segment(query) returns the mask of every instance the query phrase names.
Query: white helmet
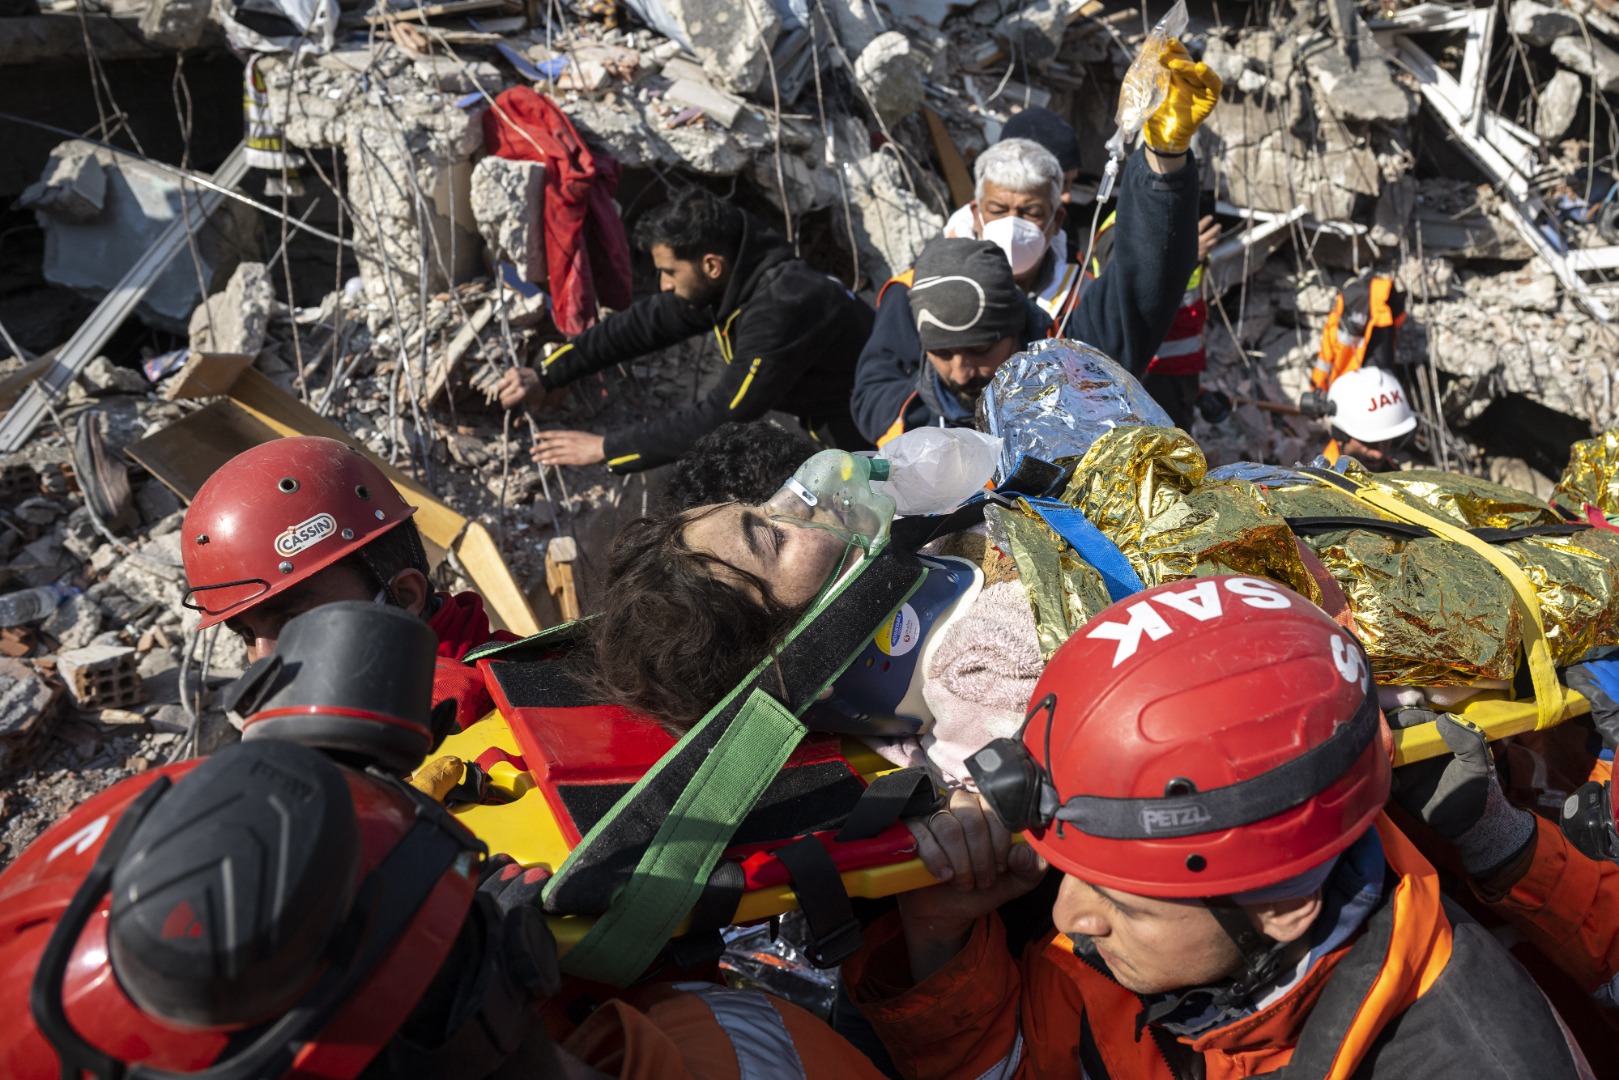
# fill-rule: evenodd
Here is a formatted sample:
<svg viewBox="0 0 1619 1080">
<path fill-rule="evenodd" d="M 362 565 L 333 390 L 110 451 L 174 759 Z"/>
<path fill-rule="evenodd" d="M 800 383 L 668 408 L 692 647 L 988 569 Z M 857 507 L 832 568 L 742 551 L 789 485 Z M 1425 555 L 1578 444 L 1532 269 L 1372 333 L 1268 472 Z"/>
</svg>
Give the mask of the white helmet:
<svg viewBox="0 0 1619 1080">
<path fill-rule="evenodd" d="M 1332 425 L 1351 437 L 1365 443 L 1374 443 L 1403 436 L 1415 428 L 1418 422 L 1410 407 L 1404 390 L 1391 372 L 1380 367 L 1362 367 L 1341 376 L 1332 383 L 1327 393 Z"/>
</svg>

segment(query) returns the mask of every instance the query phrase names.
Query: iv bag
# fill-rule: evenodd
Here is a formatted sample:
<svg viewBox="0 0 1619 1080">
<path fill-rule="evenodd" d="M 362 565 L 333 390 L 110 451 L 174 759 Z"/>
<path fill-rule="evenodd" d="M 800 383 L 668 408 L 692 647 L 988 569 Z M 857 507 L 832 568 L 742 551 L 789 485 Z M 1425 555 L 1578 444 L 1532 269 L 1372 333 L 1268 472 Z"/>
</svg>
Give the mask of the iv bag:
<svg viewBox="0 0 1619 1080">
<path fill-rule="evenodd" d="M 1123 79 L 1116 112 L 1116 131 L 1107 144 L 1109 152 L 1122 158 L 1128 145 L 1132 144 L 1147 121 L 1168 96 L 1169 72 L 1160 61 L 1171 41 L 1182 37 L 1188 25 L 1188 15 L 1184 0 L 1178 1 L 1149 33 Z"/>
</svg>

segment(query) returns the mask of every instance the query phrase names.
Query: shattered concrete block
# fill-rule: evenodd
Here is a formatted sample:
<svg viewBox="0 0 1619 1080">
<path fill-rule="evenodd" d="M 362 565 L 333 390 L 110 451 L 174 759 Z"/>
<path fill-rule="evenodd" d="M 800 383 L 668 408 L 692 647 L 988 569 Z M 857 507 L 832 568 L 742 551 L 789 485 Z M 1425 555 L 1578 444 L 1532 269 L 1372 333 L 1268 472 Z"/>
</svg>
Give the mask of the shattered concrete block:
<svg viewBox="0 0 1619 1080">
<path fill-rule="evenodd" d="M 1249 59 L 1216 35 L 1211 34 L 1206 43 L 1203 60 L 1227 87 L 1238 87 L 1243 75 L 1248 72 Z"/>
<path fill-rule="evenodd" d="M 0 659 L 0 775 L 25 762 L 28 756 L 46 736 L 57 716 L 57 692 L 26 662 L 16 659 Z"/>
<path fill-rule="evenodd" d="M 100 395 L 112 393 L 143 394 L 152 388 L 139 371 L 114 365 L 106 356 L 98 356 L 78 375 L 78 380 L 91 395 Z"/>
<path fill-rule="evenodd" d="M 1599 89 L 1605 93 L 1619 91 L 1619 53 L 1595 38 L 1588 43 L 1583 36 L 1563 37 L 1553 41 L 1551 48 L 1554 57 L 1566 67 L 1582 75 L 1594 78 Z"/>
<path fill-rule="evenodd" d="M 94 147 L 90 151 L 100 164 L 106 185 L 103 209 L 91 222 L 74 222 L 43 213 L 35 214 L 45 233 L 44 277 L 53 284 L 68 287 L 97 301 L 110 292 L 182 212 L 182 182 L 173 175 L 142 162 Z M 195 231 L 196 254 L 201 264 L 201 289 L 197 265 L 188 256 L 175 259 L 156 278 L 136 309 L 141 319 L 152 326 L 181 333 L 205 291 L 216 287 L 235 267 L 243 251 L 256 247 L 257 212 L 233 200 L 225 200 L 204 227 Z M 194 206 L 198 197 L 196 186 L 191 184 L 185 200 Z"/>
<path fill-rule="evenodd" d="M 994 28 L 994 35 L 1003 42 L 1012 54 L 1034 62 L 1055 57 L 1062 45 L 1066 24 L 1067 5 L 1059 0 L 1028 0 L 1017 4 Z"/>
<path fill-rule="evenodd" d="M 819 10 L 829 12 L 832 17 L 839 42 L 848 55 L 857 56 L 868 46 L 875 37 L 884 32 L 887 27 L 886 21 L 877 8 L 877 0 L 831 0 L 817 5 Z"/>
<path fill-rule="evenodd" d="M 169 49 L 189 49 L 199 44 L 208 25 L 211 0 L 153 0 L 142 14 L 139 26 L 140 34 L 153 44 Z"/>
<path fill-rule="evenodd" d="M 864 92 L 886 124 L 893 125 L 920 109 L 925 99 L 925 61 L 906 36 L 898 31 L 889 31 L 876 37 L 855 61 L 855 74 Z"/>
<path fill-rule="evenodd" d="M 1519 279 L 1511 296 L 1512 305 L 1519 310 L 1550 313 L 1557 310 L 1560 300 L 1560 287 L 1557 278 L 1549 273 L 1538 273 L 1528 277 L 1527 280 Z"/>
<path fill-rule="evenodd" d="M 1514 0 L 1510 8 L 1509 21 L 1511 32 L 1533 46 L 1547 46 L 1558 38 L 1579 33 L 1581 23 L 1572 13 L 1562 7 L 1554 7 L 1532 0 Z"/>
<path fill-rule="evenodd" d="M 222 292 L 210 297 L 192 313 L 189 328 L 191 349 L 196 352 L 256 355 L 263 349 L 271 312 L 275 303 L 275 296 L 266 265 L 258 262 L 244 262 L 238 266 Z"/>
<path fill-rule="evenodd" d="M 419 77 L 425 82 L 436 87 L 443 92 L 459 96 L 479 90 L 491 96 L 497 95 L 506 86 L 506 79 L 495 65 L 487 61 L 475 61 L 434 55 L 416 59 L 414 67 Z"/>
<path fill-rule="evenodd" d="M 64 221 L 82 223 L 94 220 L 102 211 L 106 197 L 106 178 L 101 163 L 94 154 L 95 148 L 87 143 L 71 142 L 62 144 L 54 150 L 40 179 L 26 189 L 15 203 L 18 208 L 32 209 Z"/>
<path fill-rule="evenodd" d="M 59 649 L 66 650 L 82 648 L 90 644 L 101 631 L 101 611 L 97 602 L 82 593 L 69 598 L 57 607 L 40 625 L 40 631 L 57 641 Z"/>
<path fill-rule="evenodd" d="M 751 94 L 767 82 L 771 52 L 785 27 L 781 12 L 771 0 L 626 0 L 626 6 L 663 36 L 679 43 L 696 57 L 714 84 L 738 94 Z M 792 21 L 801 22 L 795 14 Z"/>
<path fill-rule="evenodd" d="M 130 646 L 93 645 L 59 653 L 57 659 L 58 670 L 75 705 L 82 710 L 96 710 L 121 707 L 139 703 L 142 692 L 142 682 L 137 670 L 136 651 Z"/>
<path fill-rule="evenodd" d="M 863 269 L 874 280 L 881 281 L 911 266 L 922 247 L 943 229 L 943 219 L 926 206 L 906 185 L 897 165 L 889 155 L 874 154 L 849 169 L 852 223 Z"/>
<path fill-rule="evenodd" d="M 1332 112 L 1350 121 L 1403 123 L 1411 114 L 1415 99 L 1395 80 L 1383 54 L 1370 37 L 1360 37 L 1360 61 L 1353 65 L 1345 50 L 1334 43 L 1306 54 L 1304 60 L 1305 68 L 1318 92 L 1329 100 Z"/>
<path fill-rule="evenodd" d="M 479 230 L 495 258 L 511 262 L 525 282 L 543 283 L 548 280 L 543 227 L 545 167 L 542 163 L 488 156 L 477 163 L 472 172 L 470 200 Z"/>
<path fill-rule="evenodd" d="M 1535 134 L 1549 141 L 1558 140 L 1566 133 L 1573 122 L 1580 104 L 1585 95 L 1585 84 L 1579 76 L 1567 70 L 1558 70 L 1540 91 L 1534 121 Z"/>
</svg>

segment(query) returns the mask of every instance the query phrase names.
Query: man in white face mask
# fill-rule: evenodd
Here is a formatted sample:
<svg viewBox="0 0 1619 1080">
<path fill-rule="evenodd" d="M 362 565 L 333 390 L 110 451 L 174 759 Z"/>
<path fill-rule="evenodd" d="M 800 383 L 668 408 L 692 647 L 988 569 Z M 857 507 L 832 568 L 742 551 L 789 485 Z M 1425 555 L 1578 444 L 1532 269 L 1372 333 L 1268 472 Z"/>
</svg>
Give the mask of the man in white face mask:
<svg viewBox="0 0 1619 1080">
<path fill-rule="evenodd" d="M 1026 329 L 1019 347 L 1061 328 L 1065 336 L 1091 344 L 1140 377 L 1171 325 L 1197 261 L 1198 172 L 1190 147 L 1191 137 L 1219 99 L 1220 79 L 1177 47 L 1166 62 L 1171 90 L 1143 133 L 1145 145 L 1127 159 L 1117 184 L 1117 254 L 1107 273 L 1086 283 L 1068 253 L 1062 231 L 1064 172 L 1055 155 L 1032 140 L 1008 138 L 986 150 L 975 165 L 976 198 L 951 221 L 957 237 L 991 241 L 1006 255 L 1017 285 L 1039 308 L 1040 327 Z M 918 377 L 927 360 L 908 298 L 918 271 L 911 269 L 894 276 L 879 292 L 876 322 L 858 361 L 850 409 L 862 436 L 879 444 L 907 429 L 950 422 L 948 401 L 943 410 L 932 407 L 919 391 Z"/>
<path fill-rule="evenodd" d="M 975 168 L 975 199 L 954 214 L 945 228 L 945 236 L 986 240 L 994 243 L 1007 255 L 1017 286 L 1037 302 L 1054 320 L 1077 290 L 1079 272 L 1070 260 L 1063 228 L 1065 209 L 1062 199 L 1065 175 L 1055 155 L 1030 139 L 1009 138 L 995 144 L 980 155 Z"/>
</svg>

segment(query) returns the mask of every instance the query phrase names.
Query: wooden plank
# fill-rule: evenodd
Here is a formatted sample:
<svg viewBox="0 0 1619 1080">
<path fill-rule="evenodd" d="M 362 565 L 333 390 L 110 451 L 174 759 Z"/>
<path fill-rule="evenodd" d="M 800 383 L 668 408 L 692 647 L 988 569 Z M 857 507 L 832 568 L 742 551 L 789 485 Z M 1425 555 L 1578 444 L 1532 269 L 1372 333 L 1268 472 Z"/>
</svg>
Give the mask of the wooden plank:
<svg viewBox="0 0 1619 1080">
<path fill-rule="evenodd" d="M 149 435 L 126 448 L 125 453 L 188 504 L 206 479 L 230 459 L 253 447 L 277 438 L 280 434 L 230 400 L 219 400 Z"/>
<path fill-rule="evenodd" d="M 431 405 L 441 396 L 447 385 L 449 377 L 489 324 L 495 313 L 495 304 L 490 300 L 472 314 L 443 352 L 428 374 L 423 398 L 424 404 Z"/>
<path fill-rule="evenodd" d="M 967 205 L 974 197 L 974 183 L 964 157 L 950 136 L 940 116 L 930 107 L 924 106 L 923 111 L 934 149 L 939 159 L 953 204 L 958 207 Z"/>
<path fill-rule="evenodd" d="M 208 353 L 192 351 L 181 370 L 163 393 L 165 400 L 191 399 L 217 396 L 227 393 L 243 371 L 250 367 L 257 358 L 252 354 L 230 353 Z"/>
<path fill-rule="evenodd" d="M 373 25 L 410 21 L 423 21 L 433 18 L 502 9 L 510 11 L 521 11 L 521 6 L 505 0 L 448 0 L 448 2 L 418 6 L 366 16 L 366 22 Z"/>
<path fill-rule="evenodd" d="M 545 561 L 547 589 L 562 621 L 574 621 L 582 617 L 573 565 L 578 555 L 577 543 L 573 537 L 558 537 L 547 543 Z"/>
<path fill-rule="evenodd" d="M 0 410 L 9 409 L 28 386 L 44 375 L 53 363 L 54 350 L 27 363 L 23 367 L 0 378 Z"/>
</svg>

